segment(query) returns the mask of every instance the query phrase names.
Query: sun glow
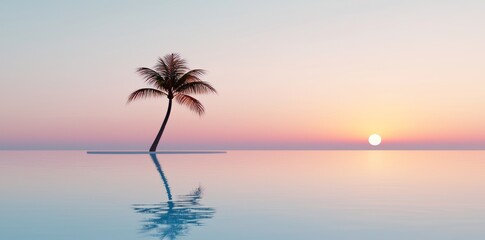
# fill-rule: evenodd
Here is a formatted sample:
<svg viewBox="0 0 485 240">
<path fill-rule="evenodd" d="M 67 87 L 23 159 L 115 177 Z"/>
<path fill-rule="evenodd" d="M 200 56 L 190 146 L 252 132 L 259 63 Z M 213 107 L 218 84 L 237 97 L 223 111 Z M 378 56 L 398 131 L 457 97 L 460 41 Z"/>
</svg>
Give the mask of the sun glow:
<svg viewBox="0 0 485 240">
<path fill-rule="evenodd" d="M 373 135 L 370 135 L 368 139 L 369 143 L 373 146 L 377 146 L 380 145 L 380 144 L 382 140 L 380 136 L 381 135 L 375 134 L 371 134 Z"/>
</svg>

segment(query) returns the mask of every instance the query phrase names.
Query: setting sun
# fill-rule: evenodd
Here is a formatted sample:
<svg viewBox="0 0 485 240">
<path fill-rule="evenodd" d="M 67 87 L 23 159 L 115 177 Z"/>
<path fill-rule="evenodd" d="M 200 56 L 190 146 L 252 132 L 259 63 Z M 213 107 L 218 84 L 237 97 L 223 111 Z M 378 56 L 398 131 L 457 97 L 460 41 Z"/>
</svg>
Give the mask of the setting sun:
<svg viewBox="0 0 485 240">
<path fill-rule="evenodd" d="M 380 136 L 381 135 L 375 134 L 371 134 L 373 135 L 370 135 L 368 139 L 369 143 L 373 146 L 377 146 L 380 145 L 380 144 L 382 140 Z"/>
</svg>

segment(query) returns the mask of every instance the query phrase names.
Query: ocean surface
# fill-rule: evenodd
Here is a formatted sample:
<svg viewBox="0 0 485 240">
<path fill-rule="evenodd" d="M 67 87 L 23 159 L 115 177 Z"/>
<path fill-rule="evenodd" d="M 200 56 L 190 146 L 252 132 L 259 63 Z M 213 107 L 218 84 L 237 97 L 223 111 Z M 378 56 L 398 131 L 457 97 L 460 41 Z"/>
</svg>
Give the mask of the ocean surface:
<svg viewBox="0 0 485 240">
<path fill-rule="evenodd" d="M 332 239 L 361 240 L 429 239 L 443 240 L 452 239 L 485 240 L 485 151 L 229 151 L 224 154 L 88 154 L 84 151 L 0 151 L 0 240 L 113 239 L 121 240 L 146 239 L 230 239 L 235 240 L 280 239 Z"/>
</svg>

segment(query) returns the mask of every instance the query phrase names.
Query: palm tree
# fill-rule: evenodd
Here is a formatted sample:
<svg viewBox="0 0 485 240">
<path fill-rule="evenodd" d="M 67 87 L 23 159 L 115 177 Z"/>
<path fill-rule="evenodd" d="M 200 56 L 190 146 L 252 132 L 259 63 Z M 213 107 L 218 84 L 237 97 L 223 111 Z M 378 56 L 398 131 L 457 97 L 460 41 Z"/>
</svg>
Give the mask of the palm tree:
<svg viewBox="0 0 485 240">
<path fill-rule="evenodd" d="M 200 116 L 205 110 L 202 104 L 189 94 L 194 94 L 217 93 L 215 89 L 208 83 L 199 79 L 206 71 L 202 69 L 196 69 L 190 70 L 185 59 L 181 58 L 178 54 L 174 53 L 163 56 L 163 58 L 159 58 L 157 63 L 153 69 L 142 67 L 136 70 L 152 88 L 142 88 L 135 91 L 128 96 L 128 103 L 141 98 L 154 97 L 167 97 L 169 101 L 167 111 L 161 127 L 154 141 L 149 150 L 151 152 L 155 152 L 170 115 L 172 106 L 172 100 L 175 99 L 179 103 L 188 107 Z"/>
</svg>

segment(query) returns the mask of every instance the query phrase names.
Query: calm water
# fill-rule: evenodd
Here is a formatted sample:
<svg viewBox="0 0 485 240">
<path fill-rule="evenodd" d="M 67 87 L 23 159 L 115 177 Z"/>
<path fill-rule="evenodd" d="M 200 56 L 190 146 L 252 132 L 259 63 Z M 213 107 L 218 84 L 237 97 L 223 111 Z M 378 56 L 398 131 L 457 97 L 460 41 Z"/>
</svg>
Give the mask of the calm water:
<svg viewBox="0 0 485 240">
<path fill-rule="evenodd" d="M 104 239 L 339 239 L 485 239 L 485 151 L 247 151 L 231 151 L 226 154 L 162 155 L 96 155 L 78 151 L 28 152 L 0 151 L 0 239 Z"/>
</svg>

